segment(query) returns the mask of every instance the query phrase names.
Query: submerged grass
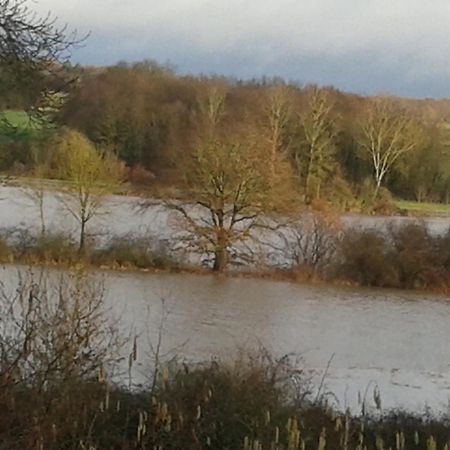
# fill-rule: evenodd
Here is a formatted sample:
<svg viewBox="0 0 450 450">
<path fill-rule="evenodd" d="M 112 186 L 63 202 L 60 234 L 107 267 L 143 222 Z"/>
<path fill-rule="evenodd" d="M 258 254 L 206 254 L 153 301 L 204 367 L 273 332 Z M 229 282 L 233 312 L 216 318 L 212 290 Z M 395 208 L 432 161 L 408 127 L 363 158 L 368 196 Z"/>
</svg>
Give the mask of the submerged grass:
<svg viewBox="0 0 450 450">
<path fill-rule="evenodd" d="M 119 237 L 112 238 L 103 246 L 97 247 L 92 244 L 82 252 L 79 251 L 78 245 L 71 237 L 64 233 L 48 233 L 37 237 L 22 228 L 4 231 L 0 237 L 0 262 L 7 263 L 19 263 L 66 266 L 82 263 L 84 265 L 117 270 L 148 270 L 152 269 L 174 271 L 179 270 L 183 267 L 170 255 L 164 245 L 149 238 Z"/>
</svg>

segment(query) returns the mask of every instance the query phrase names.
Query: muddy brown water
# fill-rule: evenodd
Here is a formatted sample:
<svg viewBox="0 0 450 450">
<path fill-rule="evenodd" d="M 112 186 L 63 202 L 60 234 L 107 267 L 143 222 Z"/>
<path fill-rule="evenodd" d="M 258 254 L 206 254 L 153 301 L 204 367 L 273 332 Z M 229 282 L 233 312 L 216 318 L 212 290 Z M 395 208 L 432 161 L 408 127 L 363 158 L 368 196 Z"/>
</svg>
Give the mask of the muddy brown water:
<svg viewBox="0 0 450 450">
<path fill-rule="evenodd" d="M 163 325 L 163 340 L 162 351 L 169 357 L 175 353 L 183 360 L 190 362 L 204 361 L 213 358 L 230 359 L 242 348 L 253 349 L 263 346 L 277 356 L 292 352 L 303 355 L 301 364 L 318 384 L 328 364 L 329 368 L 325 377 L 325 389 L 335 394 L 341 408 L 349 407 L 356 411 L 362 406 L 357 401 L 366 395 L 368 405 L 373 404 L 372 397 L 373 389 L 377 384 L 381 391 L 383 408 L 399 407 L 421 410 L 427 406 L 438 412 L 446 410 L 450 397 L 450 301 L 445 297 L 414 292 L 360 289 L 344 289 L 326 286 L 310 286 L 294 283 L 265 280 L 219 277 L 206 275 L 97 272 L 91 275 L 104 283 L 106 301 L 115 317 L 120 317 L 121 325 L 126 332 L 132 331 L 139 335 L 140 370 L 145 373 L 147 362 L 145 357 L 150 342 L 155 342 L 163 311 L 167 313 Z M 15 289 L 18 274 L 25 267 L 5 266 L 0 270 L 0 278 L 6 289 Z M 41 269 L 33 268 L 35 277 Z"/>
</svg>

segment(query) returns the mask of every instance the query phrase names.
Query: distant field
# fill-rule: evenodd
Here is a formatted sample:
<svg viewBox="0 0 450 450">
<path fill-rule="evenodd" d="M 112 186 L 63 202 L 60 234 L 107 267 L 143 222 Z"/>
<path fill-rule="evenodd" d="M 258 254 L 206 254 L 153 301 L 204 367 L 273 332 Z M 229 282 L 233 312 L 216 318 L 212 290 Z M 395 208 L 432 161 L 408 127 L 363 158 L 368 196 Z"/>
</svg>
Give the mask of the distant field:
<svg viewBox="0 0 450 450">
<path fill-rule="evenodd" d="M 415 215 L 420 215 L 443 216 L 450 216 L 450 205 L 434 203 L 421 203 L 410 201 L 397 201 L 396 206 L 401 209 L 408 211 L 408 213 Z"/>
<path fill-rule="evenodd" d="M 39 124 L 33 121 L 31 121 L 28 115 L 25 111 L 4 111 L 0 113 L 0 119 L 8 122 L 11 126 L 19 128 L 25 130 L 36 130 L 40 128 Z"/>
<path fill-rule="evenodd" d="M 26 112 L 22 111 L 2 111 L 0 114 L 0 143 L 19 142 L 27 142 L 36 137 L 41 128 L 40 124 L 35 121 L 32 121 Z"/>
</svg>

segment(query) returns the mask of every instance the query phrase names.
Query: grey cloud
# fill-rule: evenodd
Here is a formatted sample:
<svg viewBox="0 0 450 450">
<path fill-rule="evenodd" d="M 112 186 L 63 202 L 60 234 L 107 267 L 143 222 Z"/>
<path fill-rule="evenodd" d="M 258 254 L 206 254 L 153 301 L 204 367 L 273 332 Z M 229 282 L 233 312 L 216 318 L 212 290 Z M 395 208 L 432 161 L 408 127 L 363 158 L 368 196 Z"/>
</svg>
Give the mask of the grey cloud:
<svg viewBox="0 0 450 450">
<path fill-rule="evenodd" d="M 92 30 L 92 36 L 86 47 L 75 54 L 75 59 L 83 63 L 110 64 L 122 59 L 133 60 L 151 57 L 163 62 L 170 59 L 183 73 L 220 73 L 248 78 L 263 75 L 276 75 L 305 82 L 332 84 L 343 89 L 367 93 L 387 91 L 403 95 L 443 97 L 449 95 L 450 77 L 448 24 L 450 20 L 450 2 L 446 0 L 293 0 L 168 0 L 164 2 L 152 0 L 130 0 L 126 2 L 117 0 L 40 0 L 37 6 L 42 11 L 50 10 L 82 31 Z"/>
</svg>

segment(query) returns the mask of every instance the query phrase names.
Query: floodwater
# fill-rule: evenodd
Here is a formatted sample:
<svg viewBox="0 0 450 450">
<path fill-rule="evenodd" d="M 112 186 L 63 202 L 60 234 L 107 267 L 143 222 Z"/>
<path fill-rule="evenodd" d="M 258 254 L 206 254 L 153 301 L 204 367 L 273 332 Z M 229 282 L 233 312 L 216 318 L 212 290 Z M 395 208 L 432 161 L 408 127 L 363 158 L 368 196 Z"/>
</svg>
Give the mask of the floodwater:
<svg viewBox="0 0 450 450">
<path fill-rule="evenodd" d="M 137 197 L 121 196 L 109 196 L 100 214 L 92 219 L 88 226 L 88 231 L 97 238 L 128 235 L 139 236 L 152 236 L 162 239 L 169 239 L 178 231 L 176 213 L 170 213 L 156 202 L 142 211 L 139 206 L 141 202 Z M 24 189 L 13 187 L 0 186 L 0 211 L 1 215 L 0 228 L 23 227 L 35 232 L 40 230 L 39 211 Z M 75 220 L 58 199 L 58 194 L 48 192 L 44 199 L 46 227 L 52 231 L 63 231 L 77 236 L 77 224 Z M 343 215 L 342 220 L 344 226 L 363 228 L 377 228 L 381 229 L 389 223 L 400 225 L 410 223 L 419 220 L 411 217 L 380 217 L 353 215 Z M 434 234 L 444 234 L 450 226 L 450 218 L 435 217 L 422 220 Z"/>
<path fill-rule="evenodd" d="M 380 388 L 383 408 L 404 407 L 419 410 L 428 406 L 438 411 L 446 411 L 450 396 L 450 300 L 438 295 L 387 290 L 345 289 L 323 286 L 307 286 L 294 283 L 264 280 L 179 274 L 109 273 L 98 272 L 95 276 L 104 280 L 107 303 L 120 318 L 123 328 L 140 334 L 140 348 L 145 350 L 156 337 L 162 314 L 166 316 L 163 322 L 163 352 L 177 355 L 188 361 L 200 361 L 212 358 L 228 358 L 243 347 L 255 348 L 261 345 L 278 356 L 292 352 L 302 355 L 302 366 L 308 369 L 317 383 L 325 373 L 325 388 L 335 394 L 341 408 L 359 409 L 358 397 L 371 403 L 373 389 L 376 385 Z M 170 239 L 174 232 L 173 218 L 155 205 L 142 214 L 136 212 L 137 198 L 110 197 L 107 206 L 108 214 L 95 219 L 89 229 L 98 236 L 145 235 L 150 234 L 162 239 Z M 23 227 L 37 232 L 39 228 L 38 211 L 22 189 L 3 186 L 0 190 L 0 228 Z M 45 211 L 49 230 L 75 232 L 76 223 L 58 201 L 55 194 L 47 194 Z M 386 226 L 387 218 L 347 217 L 342 218 L 346 226 L 381 227 Z M 0 270 L 0 280 L 9 288 L 14 290 L 18 267 L 6 266 Z M 449 226 L 450 220 L 435 218 L 425 222 L 434 233 L 444 233 Z M 400 224 L 414 219 L 396 218 Z"/>
<path fill-rule="evenodd" d="M 301 367 L 305 367 L 317 385 L 325 372 L 325 390 L 334 392 L 340 408 L 349 407 L 356 412 L 361 406 L 357 399 L 366 397 L 367 406 L 373 404 L 373 387 L 380 387 L 383 407 L 388 409 L 398 407 L 422 410 L 427 406 L 436 411 L 446 411 L 450 395 L 450 301 L 443 296 L 399 291 L 339 288 L 327 286 L 308 286 L 295 283 L 252 279 L 219 277 L 210 275 L 97 272 L 94 276 L 104 282 L 107 305 L 111 307 L 115 317 L 120 317 L 122 329 L 139 335 L 139 350 L 142 371 L 146 368 L 145 356 L 151 343 L 155 343 L 162 322 L 162 352 L 169 357 L 176 354 L 184 361 L 197 362 L 213 358 L 228 359 L 238 353 L 239 348 L 252 349 L 262 346 L 278 357 L 293 352 L 302 356 Z M 0 278 L 9 289 L 13 289 L 19 267 L 5 266 L 0 270 Z"/>
</svg>

